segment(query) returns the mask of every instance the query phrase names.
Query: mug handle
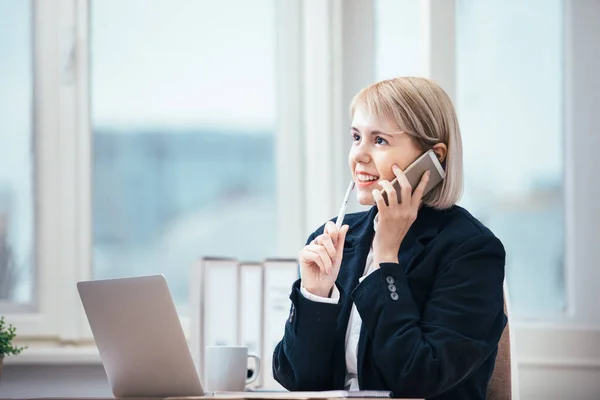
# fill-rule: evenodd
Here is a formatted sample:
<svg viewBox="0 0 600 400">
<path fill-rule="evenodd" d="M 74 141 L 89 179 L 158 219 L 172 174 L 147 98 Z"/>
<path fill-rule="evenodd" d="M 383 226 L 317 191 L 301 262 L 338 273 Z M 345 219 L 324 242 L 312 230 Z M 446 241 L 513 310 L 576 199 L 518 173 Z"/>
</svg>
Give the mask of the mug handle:
<svg viewBox="0 0 600 400">
<path fill-rule="evenodd" d="M 248 355 L 248 359 L 254 359 L 256 367 L 253 371 L 253 373 L 250 377 L 246 379 L 246 385 L 248 385 L 254 382 L 258 377 L 260 373 L 260 367 L 261 363 L 260 362 L 260 358 L 254 355 Z"/>
</svg>

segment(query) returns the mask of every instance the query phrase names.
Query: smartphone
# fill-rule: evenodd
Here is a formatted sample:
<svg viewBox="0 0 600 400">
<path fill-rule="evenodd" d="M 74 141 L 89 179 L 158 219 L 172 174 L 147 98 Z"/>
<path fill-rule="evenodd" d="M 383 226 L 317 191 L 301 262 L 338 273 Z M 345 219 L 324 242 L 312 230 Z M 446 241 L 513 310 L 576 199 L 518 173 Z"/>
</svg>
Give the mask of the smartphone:
<svg viewBox="0 0 600 400">
<path fill-rule="evenodd" d="M 424 173 L 429 170 L 430 172 L 430 176 L 429 181 L 424 191 L 423 196 L 424 196 L 444 180 L 446 175 L 445 172 L 434 151 L 430 149 L 414 161 L 404 172 L 414 192 L 420 181 Z M 401 187 L 396 178 L 391 182 L 396 191 L 398 202 L 401 202 Z M 382 189 L 382 194 L 387 206 L 388 204 L 387 193 Z"/>
</svg>

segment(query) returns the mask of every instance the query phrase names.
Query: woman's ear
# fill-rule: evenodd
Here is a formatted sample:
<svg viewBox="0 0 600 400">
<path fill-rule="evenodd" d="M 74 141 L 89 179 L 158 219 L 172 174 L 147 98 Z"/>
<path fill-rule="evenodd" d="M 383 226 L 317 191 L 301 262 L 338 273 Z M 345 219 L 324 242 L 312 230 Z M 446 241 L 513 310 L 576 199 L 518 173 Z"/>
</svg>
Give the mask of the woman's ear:
<svg viewBox="0 0 600 400">
<path fill-rule="evenodd" d="M 447 154 L 447 146 L 442 143 L 438 143 L 433 146 L 433 151 L 435 152 L 440 163 L 444 162 L 445 159 Z"/>
</svg>

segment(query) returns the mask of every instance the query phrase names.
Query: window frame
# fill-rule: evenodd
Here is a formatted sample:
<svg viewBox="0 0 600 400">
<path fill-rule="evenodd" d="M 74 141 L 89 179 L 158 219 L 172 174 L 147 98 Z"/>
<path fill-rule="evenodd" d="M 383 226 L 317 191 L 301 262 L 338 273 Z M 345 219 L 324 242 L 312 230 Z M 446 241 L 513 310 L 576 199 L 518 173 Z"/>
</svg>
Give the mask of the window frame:
<svg viewBox="0 0 600 400">
<path fill-rule="evenodd" d="M 37 282 L 33 279 L 31 286 L 31 301 L 27 303 L 18 303 L 5 300 L 0 300 L 0 310 L 6 313 L 25 313 L 35 311 L 36 307 L 36 288 Z M 34 12 L 33 1 L 28 1 L 30 8 L 29 20 L 30 38 L 29 44 L 30 46 L 31 65 L 28 66 L 31 74 L 31 89 L 30 87 L 31 102 L 35 104 L 35 57 L 34 59 L 35 50 L 33 46 L 35 42 L 34 33 Z M 34 108 L 33 104 L 29 104 L 31 127 L 29 149 L 32 155 L 36 143 L 35 122 Z M 37 265 L 35 246 L 37 245 L 35 234 L 35 211 L 31 210 L 34 215 L 33 225 L 32 257 L 33 261 L 32 270 L 33 275 L 37 275 L 36 267 Z M 35 164 L 33 168 L 34 173 L 32 177 L 32 182 L 34 197 L 36 192 L 35 169 Z M 32 207 L 35 208 L 35 201 L 32 201 Z M 35 157 L 32 157 L 32 161 L 36 163 Z"/>
<path fill-rule="evenodd" d="M 33 72 L 34 89 L 33 100 L 33 149 L 35 156 L 35 191 L 37 198 L 35 202 L 35 225 L 34 274 L 33 311 L 6 315 L 7 321 L 18 327 L 19 338 L 30 340 L 50 340 L 59 336 L 64 323 L 60 319 L 59 307 L 63 293 L 57 289 L 64 275 L 61 244 L 60 235 L 53 234 L 53 227 L 60 226 L 63 219 L 61 204 L 66 200 L 63 191 L 54 189 L 63 187 L 65 178 L 62 174 L 66 166 L 63 158 L 54 156 L 60 152 L 60 142 L 64 140 L 59 133 L 60 120 L 58 99 L 60 95 L 60 87 L 58 81 L 59 72 L 58 38 L 56 34 L 58 25 L 58 9 L 37 1 L 32 1 L 32 29 L 34 61 Z"/>
</svg>

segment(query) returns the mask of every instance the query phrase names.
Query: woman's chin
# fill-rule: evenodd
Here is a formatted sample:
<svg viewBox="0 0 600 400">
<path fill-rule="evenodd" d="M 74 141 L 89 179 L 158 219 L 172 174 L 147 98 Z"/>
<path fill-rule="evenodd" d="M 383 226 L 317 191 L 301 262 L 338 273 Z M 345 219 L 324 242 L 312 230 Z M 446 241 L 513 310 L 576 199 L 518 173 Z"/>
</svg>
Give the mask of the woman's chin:
<svg viewBox="0 0 600 400">
<path fill-rule="evenodd" d="M 357 199 L 359 203 L 359 204 L 368 206 L 371 205 L 375 204 L 372 193 L 358 193 L 357 195 Z"/>
</svg>

